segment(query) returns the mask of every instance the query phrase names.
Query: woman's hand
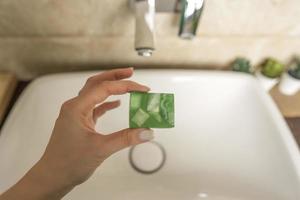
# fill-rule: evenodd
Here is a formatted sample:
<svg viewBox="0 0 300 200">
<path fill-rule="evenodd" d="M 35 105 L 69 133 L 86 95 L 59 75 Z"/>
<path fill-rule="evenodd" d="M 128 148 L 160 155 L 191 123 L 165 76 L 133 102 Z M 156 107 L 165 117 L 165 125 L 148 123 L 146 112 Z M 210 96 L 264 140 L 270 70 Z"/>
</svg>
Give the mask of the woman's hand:
<svg viewBox="0 0 300 200">
<path fill-rule="evenodd" d="M 22 199 L 59 199 L 77 185 L 82 183 L 88 179 L 102 162 L 112 154 L 129 146 L 139 144 L 153 139 L 153 134 L 151 130 L 147 129 L 125 129 L 108 135 L 104 135 L 95 131 L 95 124 L 97 119 L 107 111 L 115 108 L 120 105 L 120 101 L 104 102 L 110 95 L 120 95 L 132 91 L 148 92 L 150 88 L 132 81 L 122 79 L 128 78 L 132 76 L 133 72 L 133 68 L 127 68 L 108 71 L 90 78 L 80 92 L 78 96 L 65 102 L 62 106 L 59 116 L 55 124 L 51 138 L 43 156 L 38 162 L 23 178 L 15 187 L 21 188 L 23 194 Z M 31 186 L 34 194 L 28 194 L 25 189 L 30 190 Z"/>
</svg>

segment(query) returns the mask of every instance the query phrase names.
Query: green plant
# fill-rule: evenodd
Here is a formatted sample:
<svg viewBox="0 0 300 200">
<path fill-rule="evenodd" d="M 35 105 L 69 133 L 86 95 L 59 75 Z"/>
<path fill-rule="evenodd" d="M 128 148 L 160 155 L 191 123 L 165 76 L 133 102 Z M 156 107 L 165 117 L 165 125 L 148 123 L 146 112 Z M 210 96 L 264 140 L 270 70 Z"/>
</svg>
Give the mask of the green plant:
<svg viewBox="0 0 300 200">
<path fill-rule="evenodd" d="M 233 63 L 231 68 L 232 68 L 233 71 L 243 72 L 252 74 L 253 73 L 252 68 L 252 67 L 249 60 L 245 58 L 239 57 L 240 58 L 236 58 Z"/>
<path fill-rule="evenodd" d="M 261 72 L 262 74 L 270 78 L 276 78 L 280 77 L 284 70 L 284 65 L 275 59 L 273 58 L 269 58 L 262 64 L 261 69 L 262 67 Z"/>
<path fill-rule="evenodd" d="M 293 77 L 297 79 L 300 79 L 300 58 L 298 58 L 294 59 L 294 60 L 289 67 L 288 73 Z"/>
</svg>

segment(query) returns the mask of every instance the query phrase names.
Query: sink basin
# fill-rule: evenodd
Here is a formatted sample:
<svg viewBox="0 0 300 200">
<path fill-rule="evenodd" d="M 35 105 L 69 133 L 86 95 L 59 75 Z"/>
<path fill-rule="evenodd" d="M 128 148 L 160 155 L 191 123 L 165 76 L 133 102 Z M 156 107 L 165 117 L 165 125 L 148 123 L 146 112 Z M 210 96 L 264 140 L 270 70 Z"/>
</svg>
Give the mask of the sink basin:
<svg viewBox="0 0 300 200">
<path fill-rule="evenodd" d="M 195 70 L 136 70 L 133 79 L 151 87 L 153 92 L 175 93 L 175 128 L 169 129 L 155 129 L 155 140 L 165 151 L 165 163 L 159 170 L 151 174 L 143 174 L 135 170 L 129 162 L 129 149 L 125 149 L 106 160 L 89 180 L 72 191 L 64 199 L 80 200 L 84 199 L 139 200 L 194 200 L 198 199 L 221 200 L 293 200 L 300 199 L 300 157 L 299 150 L 290 131 L 272 100 L 263 90 L 256 79 L 249 75 L 231 72 L 219 72 Z M 88 77 L 96 72 L 87 73 L 72 73 L 46 76 L 36 80 L 29 85 L 14 107 L 7 120 L 1 132 L 0 139 L 0 192 L 5 190 L 23 176 L 26 171 L 39 159 L 43 152 L 50 136 L 53 125 L 63 101 L 76 95 Z M 111 97 L 111 99 L 121 99 L 122 103 L 121 107 L 106 114 L 97 124 L 97 129 L 107 133 L 128 127 L 129 95 Z M 151 147 L 143 150 L 149 160 L 153 159 Z"/>
</svg>

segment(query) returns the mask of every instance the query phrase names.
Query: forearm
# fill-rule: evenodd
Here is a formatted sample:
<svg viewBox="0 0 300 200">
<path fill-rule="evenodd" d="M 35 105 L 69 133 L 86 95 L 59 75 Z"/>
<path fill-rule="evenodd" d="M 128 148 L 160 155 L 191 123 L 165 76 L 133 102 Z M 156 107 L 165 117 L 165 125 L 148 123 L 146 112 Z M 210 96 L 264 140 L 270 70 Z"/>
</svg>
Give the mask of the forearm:
<svg viewBox="0 0 300 200">
<path fill-rule="evenodd" d="M 121 95 L 132 91 L 143 92 L 148 92 L 151 88 L 129 80 L 122 80 L 129 78 L 133 75 L 133 68 L 127 68 L 125 69 L 118 69 L 98 74 L 90 78 L 77 96 L 63 103 L 59 116 L 56 122 L 49 142 L 42 158 L 17 184 L 0 196 L 0 200 L 57 200 L 62 198 L 76 186 L 87 180 L 94 172 L 99 165 L 109 156 L 127 147 L 147 142 L 153 138 L 153 133 L 151 130 L 142 128 L 136 129 L 125 129 L 109 134 L 100 133 L 94 129 L 98 118 L 108 111 L 118 107 L 121 103 L 118 101 L 104 101 L 112 95 Z"/>
<path fill-rule="evenodd" d="M 21 200 L 19 199 L 26 200 L 58 200 L 60 199 L 73 189 L 73 187 L 63 186 L 56 181 L 60 180 L 54 180 L 53 176 L 51 172 L 47 172 L 40 164 L 36 164 L 22 179 L 8 190 L 1 195 L 0 196 L 0 200 Z"/>
</svg>

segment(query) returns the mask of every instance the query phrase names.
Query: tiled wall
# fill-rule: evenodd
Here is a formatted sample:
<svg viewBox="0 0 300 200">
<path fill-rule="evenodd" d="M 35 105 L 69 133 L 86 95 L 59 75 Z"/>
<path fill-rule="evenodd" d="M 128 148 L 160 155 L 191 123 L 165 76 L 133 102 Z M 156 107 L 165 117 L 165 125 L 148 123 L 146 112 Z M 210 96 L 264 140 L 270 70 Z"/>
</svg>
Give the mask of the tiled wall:
<svg viewBox="0 0 300 200">
<path fill-rule="evenodd" d="M 15 71 L 21 78 L 29 78 L 36 75 L 52 72 L 74 70 L 97 69 L 101 67 L 125 66 L 130 65 L 148 67 L 195 67 L 204 68 L 215 66 L 222 68 L 237 55 L 243 55 L 249 57 L 256 63 L 266 56 L 275 56 L 285 61 L 295 54 L 300 54 L 300 0 L 206 0 L 206 6 L 201 20 L 197 37 L 192 41 L 181 40 L 177 37 L 178 25 L 178 15 L 170 14 L 158 14 L 156 18 L 157 49 L 153 57 L 144 59 L 137 56 L 133 49 L 134 35 L 134 20 L 133 15 L 127 5 L 127 0 L 0 0 L 0 69 Z"/>
</svg>

